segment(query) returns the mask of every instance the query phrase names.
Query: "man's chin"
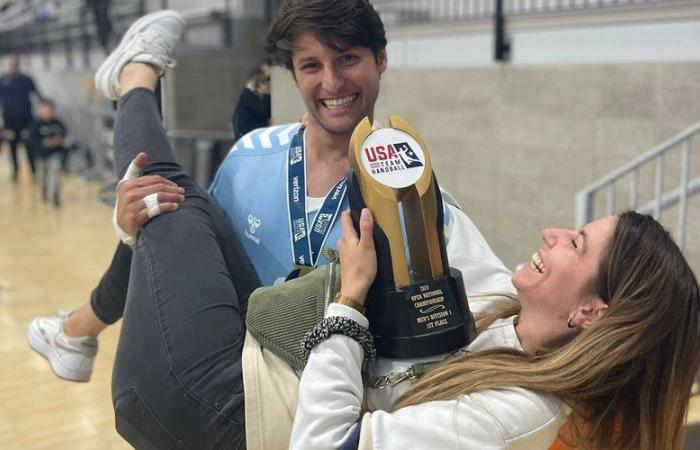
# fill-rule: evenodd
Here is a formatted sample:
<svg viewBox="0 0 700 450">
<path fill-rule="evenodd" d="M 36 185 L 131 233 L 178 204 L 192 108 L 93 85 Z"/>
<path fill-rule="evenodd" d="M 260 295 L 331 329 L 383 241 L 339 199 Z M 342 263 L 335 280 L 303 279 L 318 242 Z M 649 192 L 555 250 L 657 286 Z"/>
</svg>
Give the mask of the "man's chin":
<svg viewBox="0 0 700 450">
<path fill-rule="evenodd" d="M 341 123 L 334 122 L 330 121 L 319 121 L 319 123 L 324 130 L 330 133 L 335 134 L 349 134 L 353 132 L 356 126 L 359 122 L 359 120 L 355 121 L 348 121 Z"/>
</svg>

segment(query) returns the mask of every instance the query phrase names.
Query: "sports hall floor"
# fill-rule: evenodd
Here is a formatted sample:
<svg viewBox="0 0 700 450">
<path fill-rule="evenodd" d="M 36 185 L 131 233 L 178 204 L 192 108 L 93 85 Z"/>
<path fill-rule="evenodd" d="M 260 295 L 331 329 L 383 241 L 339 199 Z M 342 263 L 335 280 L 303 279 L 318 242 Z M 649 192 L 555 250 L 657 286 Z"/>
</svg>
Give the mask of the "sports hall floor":
<svg viewBox="0 0 700 450">
<path fill-rule="evenodd" d="M 76 383 L 60 380 L 52 374 L 46 361 L 27 346 L 25 338 L 26 327 L 33 317 L 76 307 L 87 300 L 92 289 L 107 266 L 116 242 L 110 223 L 111 210 L 97 200 L 99 183 L 82 181 L 74 177 L 63 177 L 63 207 L 58 210 L 41 202 L 38 187 L 29 181 L 29 175 L 25 170 L 17 184 L 11 183 L 7 150 L 0 152 L 0 450 L 52 449 L 56 450 L 131 449 L 114 430 L 113 413 L 110 398 L 111 370 L 119 333 L 119 324 L 102 333 L 93 377 L 89 383 Z M 700 450 L 700 394 L 691 401 L 690 424 L 685 450 Z"/>
</svg>

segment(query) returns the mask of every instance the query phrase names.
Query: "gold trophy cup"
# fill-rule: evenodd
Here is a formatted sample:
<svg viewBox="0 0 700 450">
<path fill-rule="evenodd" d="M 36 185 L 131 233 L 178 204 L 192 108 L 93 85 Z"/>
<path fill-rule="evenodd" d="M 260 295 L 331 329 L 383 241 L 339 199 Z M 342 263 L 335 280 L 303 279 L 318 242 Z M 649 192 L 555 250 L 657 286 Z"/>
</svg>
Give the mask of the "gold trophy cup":
<svg viewBox="0 0 700 450">
<path fill-rule="evenodd" d="M 367 117 L 355 128 L 350 142 L 349 157 L 351 169 L 348 178 L 348 196 L 354 223 L 358 227 L 360 210 L 367 206 L 372 212 L 375 223 L 373 233 L 378 262 L 378 275 L 369 292 L 366 304 L 368 318 L 379 356 L 394 358 L 419 358 L 453 351 L 470 343 L 477 335 L 459 270 L 449 267 L 443 231 L 443 211 L 442 198 L 433 173 L 429 154 L 423 140 L 407 121 L 397 116 L 390 116 L 388 128 L 374 129 Z"/>
</svg>

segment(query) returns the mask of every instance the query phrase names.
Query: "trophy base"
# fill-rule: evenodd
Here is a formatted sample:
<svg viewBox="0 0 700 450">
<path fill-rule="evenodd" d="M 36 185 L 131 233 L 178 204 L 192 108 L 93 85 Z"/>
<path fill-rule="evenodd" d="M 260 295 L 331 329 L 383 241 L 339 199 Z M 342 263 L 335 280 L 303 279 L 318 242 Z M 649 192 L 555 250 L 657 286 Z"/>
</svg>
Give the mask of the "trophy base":
<svg viewBox="0 0 700 450">
<path fill-rule="evenodd" d="M 377 353 L 380 357 L 395 358 L 422 358 L 451 352 L 468 345 L 477 336 L 473 318 L 468 306 L 461 274 L 459 270 L 450 268 L 450 276 L 402 287 L 398 290 L 371 294 L 372 301 L 367 305 L 367 315 L 370 321 L 370 330 L 374 336 Z"/>
</svg>

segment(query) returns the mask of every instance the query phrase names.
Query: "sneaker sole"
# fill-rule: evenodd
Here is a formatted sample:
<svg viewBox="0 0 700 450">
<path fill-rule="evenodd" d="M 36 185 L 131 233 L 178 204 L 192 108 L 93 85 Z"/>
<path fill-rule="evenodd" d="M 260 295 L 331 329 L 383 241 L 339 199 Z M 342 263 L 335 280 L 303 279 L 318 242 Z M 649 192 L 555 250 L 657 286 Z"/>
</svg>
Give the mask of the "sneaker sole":
<svg viewBox="0 0 700 450">
<path fill-rule="evenodd" d="M 39 337 L 30 325 L 27 332 L 27 340 L 30 347 L 40 355 L 47 359 L 53 372 L 60 378 L 70 381 L 83 382 L 88 382 L 92 374 L 86 374 L 77 372 L 65 366 L 58 355 L 53 348 L 44 341 L 40 335 Z"/>
<path fill-rule="evenodd" d="M 98 68 L 95 74 L 95 85 L 99 91 L 108 98 L 115 101 L 119 100 L 100 85 L 100 81 L 106 76 L 109 80 L 111 74 L 105 73 L 114 67 L 126 45 L 131 40 L 134 35 L 155 22 L 165 18 L 172 18 L 182 22 L 184 26 L 186 23 L 180 14 L 174 11 L 165 10 L 145 16 L 139 19 L 131 25 L 121 40 L 119 44 L 110 54 L 107 58 Z"/>
</svg>

